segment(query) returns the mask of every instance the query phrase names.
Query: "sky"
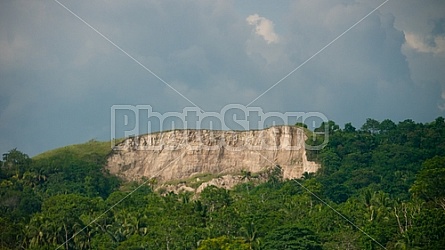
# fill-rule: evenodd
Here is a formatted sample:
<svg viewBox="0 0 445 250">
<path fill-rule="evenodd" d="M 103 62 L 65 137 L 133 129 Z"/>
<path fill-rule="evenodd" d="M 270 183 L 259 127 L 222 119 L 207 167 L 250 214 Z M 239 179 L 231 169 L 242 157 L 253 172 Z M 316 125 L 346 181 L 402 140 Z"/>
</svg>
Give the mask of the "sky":
<svg viewBox="0 0 445 250">
<path fill-rule="evenodd" d="M 51 149 L 71 144 L 82 143 L 91 139 L 110 140 L 112 136 L 111 109 L 112 105 L 150 105 L 156 113 L 181 112 L 186 108 L 198 108 L 206 112 L 218 112 L 227 105 L 235 104 L 258 108 L 265 112 L 319 112 L 340 125 L 350 122 L 359 129 L 368 117 L 378 120 L 390 119 L 396 122 L 411 119 L 417 122 L 430 122 L 445 113 L 445 0 L 402 0 L 378 1 L 364 0 L 202 1 L 167 1 L 163 0 L 129 1 L 91 0 L 85 1 L 49 0 L 17 1 L 0 1 L 0 154 L 15 148 L 32 156 Z"/>
</svg>

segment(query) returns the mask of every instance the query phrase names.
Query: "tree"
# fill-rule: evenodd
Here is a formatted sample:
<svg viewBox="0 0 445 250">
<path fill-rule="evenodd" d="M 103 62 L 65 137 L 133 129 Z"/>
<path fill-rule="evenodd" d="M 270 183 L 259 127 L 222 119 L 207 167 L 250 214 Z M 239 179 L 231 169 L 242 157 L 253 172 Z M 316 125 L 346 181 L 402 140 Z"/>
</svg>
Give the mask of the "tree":
<svg viewBox="0 0 445 250">
<path fill-rule="evenodd" d="M 288 224 L 274 229 L 264 237 L 262 248 L 266 250 L 285 249 L 311 250 L 321 250 L 321 244 L 318 238 L 311 230 L 294 225 L 290 225 Z"/>
<path fill-rule="evenodd" d="M 415 182 L 410 191 L 415 195 L 419 196 L 427 201 L 431 201 L 435 203 L 445 210 L 445 157 L 437 156 L 424 162 L 421 170 L 418 174 Z"/>
<path fill-rule="evenodd" d="M 367 118 L 365 123 L 360 130 L 368 132 L 372 134 L 375 134 L 380 132 L 380 124 L 377 120 L 369 118 Z"/>
<path fill-rule="evenodd" d="M 241 170 L 241 176 L 242 176 L 241 180 L 245 180 L 250 181 L 253 177 L 251 171 Z"/>
<path fill-rule="evenodd" d="M 387 133 L 391 131 L 394 131 L 397 127 L 397 125 L 392 121 L 388 119 L 386 119 L 382 121 L 379 126 L 379 129 L 381 133 Z"/>
<path fill-rule="evenodd" d="M 202 204 L 208 207 L 210 212 L 212 212 L 218 209 L 223 208 L 229 206 L 232 202 L 232 200 L 227 190 L 223 188 L 219 188 L 215 186 L 211 185 L 207 187 L 201 192 L 200 196 Z"/>
<path fill-rule="evenodd" d="M 414 216 L 413 220 L 413 224 L 411 230 L 408 230 L 405 234 L 409 240 L 409 244 L 417 247 L 421 247 L 421 249 L 443 249 L 443 246 L 445 246 L 445 214 L 442 208 L 427 208 L 420 209 L 420 212 Z"/>
<path fill-rule="evenodd" d="M 308 128 L 308 127 L 305 123 L 301 122 L 298 122 L 294 125 L 298 127 Z"/>
<path fill-rule="evenodd" d="M 313 131 L 317 132 L 329 132 L 329 134 L 331 134 L 340 130 L 340 127 L 335 122 L 330 120 L 331 121 L 326 122 L 322 122 L 320 126 Z"/>
<path fill-rule="evenodd" d="M 268 173 L 268 183 L 274 187 L 278 187 L 279 183 L 283 180 L 282 172 L 282 168 L 278 165 L 276 165 L 276 166 L 270 169 Z"/>
<path fill-rule="evenodd" d="M 17 178 L 21 178 L 21 177 L 31 163 L 31 160 L 28 155 L 23 153 L 15 148 L 8 152 L 3 154 L 3 158 L 2 167 L 6 173 L 10 173 L 8 174 L 12 175 L 16 174 Z"/>
<path fill-rule="evenodd" d="M 92 200 L 82 196 L 73 194 L 69 194 L 67 195 L 59 195 L 51 197 L 45 200 L 42 205 L 42 212 L 34 214 L 30 223 L 33 227 L 38 228 L 33 235 L 30 235 L 32 244 L 34 246 L 40 246 L 48 244 L 54 246 L 63 245 L 65 249 L 75 248 L 78 249 L 84 249 L 89 248 L 88 240 L 88 229 L 81 231 L 81 229 L 85 226 L 80 217 L 84 213 L 88 214 L 90 211 L 95 209 L 95 204 L 100 203 L 98 199 Z"/>
<path fill-rule="evenodd" d="M 346 123 L 344 127 L 344 130 L 342 131 L 349 133 L 353 133 L 357 130 L 356 129 L 352 124 L 353 123 Z"/>
<path fill-rule="evenodd" d="M 198 250 L 246 250 L 250 249 L 248 244 L 246 243 L 241 239 L 233 238 L 233 239 L 226 236 L 222 236 L 220 237 L 203 240 L 199 243 L 199 245 Z"/>
</svg>

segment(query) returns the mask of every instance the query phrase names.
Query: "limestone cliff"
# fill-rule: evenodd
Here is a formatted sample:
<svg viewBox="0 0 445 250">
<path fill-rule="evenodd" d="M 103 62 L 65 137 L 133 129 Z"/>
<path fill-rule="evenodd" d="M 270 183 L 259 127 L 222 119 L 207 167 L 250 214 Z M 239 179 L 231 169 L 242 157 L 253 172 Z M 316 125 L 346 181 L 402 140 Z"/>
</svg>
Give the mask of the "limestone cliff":
<svg viewBox="0 0 445 250">
<path fill-rule="evenodd" d="M 277 126 L 262 130 L 238 131 L 192 130 L 177 130 L 150 134 L 126 139 L 122 143 L 117 144 L 108 160 L 107 167 L 111 173 L 128 180 L 136 180 L 143 177 L 156 178 L 162 182 L 171 180 L 186 179 L 198 174 L 208 173 L 217 175 L 232 174 L 239 174 L 243 171 L 260 172 L 277 165 L 281 166 L 284 178 L 290 179 L 299 177 L 305 172 L 314 172 L 319 168 L 316 163 L 307 161 L 305 150 L 305 143 L 306 136 L 301 128 L 290 126 Z"/>
</svg>

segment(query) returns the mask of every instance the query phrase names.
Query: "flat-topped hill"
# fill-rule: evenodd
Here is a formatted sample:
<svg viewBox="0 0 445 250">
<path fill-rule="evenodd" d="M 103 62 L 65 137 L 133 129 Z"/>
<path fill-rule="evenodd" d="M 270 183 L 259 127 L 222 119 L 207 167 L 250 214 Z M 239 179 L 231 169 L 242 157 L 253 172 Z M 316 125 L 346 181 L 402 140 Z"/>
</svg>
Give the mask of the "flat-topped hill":
<svg viewBox="0 0 445 250">
<path fill-rule="evenodd" d="M 161 181 L 168 181 L 188 178 L 201 174 L 238 174 L 245 170 L 254 173 L 261 172 L 278 165 L 282 168 L 284 178 L 299 178 L 305 172 L 315 172 L 319 166 L 314 162 L 307 161 L 305 147 L 306 136 L 303 128 L 292 126 L 275 126 L 268 129 L 243 131 L 197 130 L 176 130 L 149 134 L 126 139 L 116 145 L 108 159 L 106 167 L 111 173 L 128 180 L 137 180 L 143 177 L 150 178 L 155 178 Z"/>
</svg>

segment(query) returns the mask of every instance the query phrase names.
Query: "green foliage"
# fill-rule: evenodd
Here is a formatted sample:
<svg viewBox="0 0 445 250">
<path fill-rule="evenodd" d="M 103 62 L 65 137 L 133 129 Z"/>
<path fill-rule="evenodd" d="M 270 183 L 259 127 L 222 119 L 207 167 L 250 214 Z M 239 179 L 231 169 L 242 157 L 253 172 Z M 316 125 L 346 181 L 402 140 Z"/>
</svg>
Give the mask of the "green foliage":
<svg viewBox="0 0 445 250">
<path fill-rule="evenodd" d="M 34 161 L 33 168 L 38 172 L 45 177 L 46 181 L 41 186 L 45 194 L 49 196 L 59 194 L 75 193 L 84 194 L 90 197 L 94 197 L 98 195 L 104 198 L 114 189 L 119 185 L 118 179 L 110 175 L 103 171 L 103 166 L 106 161 L 106 157 L 111 150 L 109 143 L 93 141 L 90 141 L 84 144 L 68 146 L 63 148 L 47 152 L 37 156 L 33 159 Z"/>
<path fill-rule="evenodd" d="M 67 146 L 46 152 L 38 155 L 32 159 L 37 160 L 48 159 L 62 155 L 69 154 L 74 155 L 78 158 L 93 162 L 100 163 L 105 163 L 105 157 L 111 153 L 112 149 L 111 142 L 102 142 L 94 140 L 91 140 L 85 143 Z"/>
<path fill-rule="evenodd" d="M 250 249 L 248 244 L 247 244 L 241 239 L 230 239 L 230 238 L 226 236 L 222 236 L 217 238 L 208 239 L 201 241 L 199 245 L 198 250 L 246 250 Z"/>
<path fill-rule="evenodd" d="M 295 126 L 305 128 L 307 129 L 309 127 L 307 125 L 301 122 L 297 122 L 295 125 Z"/>
<path fill-rule="evenodd" d="M 437 156 L 424 162 L 421 170 L 418 174 L 415 182 L 411 190 L 415 194 L 428 201 L 444 202 L 443 203 L 444 210 L 445 208 L 445 158 Z"/>
<path fill-rule="evenodd" d="M 90 202 L 100 196 L 107 197 L 119 184 L 117 178 L 101 171 L 111 147 L 108 143 L 92 141 L 84 144 L 70 146 L 45 153 L 31 159 L 25 154 L 15 149 L 3 155 L 0 184 L 0 203 L 1 219 L 15 224 L 19 229 L 15 229 L 16 239 L 12 239 L 7 234 L 0 236 L 1 247 L 14 248 L 53 248 L 65 240 L 83 225 L 80 216 L 87 214 L 96 206 Z M 77 239 L 88 237 L 82 234 L 69 243 L 78 248 L 84 248 L 88 246 L 83 243 L 76 243 Z"/>
<path fill-rule="evenodd" d="M 283 181 L 281 168 L 277 166 L 260 174 L 267 180 L 263 183 L 255 180 L 255 173 L 244 171 L 240 174 L 246 182 L 229 191 L 209 185 L 200 195 L 153 192 L 155 181 L 122 183 L 104 171 L 103 166 L 111 149 L 109 143 L 92 141 L 47 152 L 33 158 L 15 149 L 2 156 L 0 174 L 0 249 L 120 249 L 384 249 L 443 249 L 445 235 L 445 121 L 440 116 L 434 122 L 422 124 L 409 120 L 396 123 L 389 120 L 379 121 L 370 119 L 358 130 L 349 123 L 342 129 L 331 120 L 313 132 L 329 132 L 329 142 L 325 148 L 307 153 L 310 158 L 319 162 L 322 167 L 315 175 L 306 173 L 299 179 Z M 196 185 L 215 176 L 204 174 L 183 181 Z M 322 136 L 317 135 L 306 143 L 315 145 L 323 140 Z"/>
<path fill-rule="evenodd" d="M 1 170 L 2 176 L 7 178 L 13 176 L 17 178 L 21 178 L 24 173 L 29 166 L 31 162 L 31 159 L 25 154 L 21 152 L 16 149 L 13 149 L 8 152 L 4 154 L 3 153 L 2 160 L 3 158 Z"/>
<path fill-rule="evenodd" d="M 263 245 L 262 249 L 268 250 L 277 249 L 287 249 L 310 250 L 322 250 L 320 242 L 314 233 L 309 230 L 298 226 L 292 225 L 286 225 L 284 226 L 280 226 L 273 230 L 265 236 Z"/>
<path fill-rule="evenodd" d="M 227 190 L 222 188 L 218 188 L 214 186 L 207 186 L 201 193 L 201 200 L 204 206 L 206 206 L 212 211 L 227 207 L 232 203 L 231 198 Z"/>
</svg>

